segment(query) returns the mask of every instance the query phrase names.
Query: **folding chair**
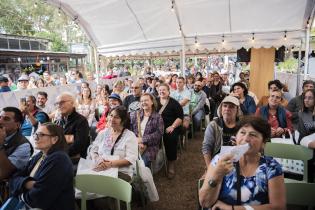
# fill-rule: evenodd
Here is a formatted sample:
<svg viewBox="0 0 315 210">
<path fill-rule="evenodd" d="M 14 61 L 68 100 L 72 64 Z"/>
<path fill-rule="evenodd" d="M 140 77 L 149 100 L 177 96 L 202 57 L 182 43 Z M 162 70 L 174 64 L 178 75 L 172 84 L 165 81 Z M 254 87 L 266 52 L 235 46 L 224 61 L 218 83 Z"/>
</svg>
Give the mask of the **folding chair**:
<svg viewBox="0 0 315 210">
<path fill-rule="evenodd" d="M 308 182 L 309 180 L 308 165 L 308 160 L 310 160 L 313 156 L 313 152 L 312 150 L 307 148 L 300 145 L 289 144 L 275 143 L 267 143 L 265 149 L 265 155 L 266 155 L 278 158 L 290 159 L 295 160 L 299 160 L 303 161 L 304 165 L 303 180 L 303 182 Z M 294 182 L 298 180 L 286 179 L 284 180 L 287 182 Z"/>
<path fill-rule="evenodd" d="M 81 206 L 81 210 L 86 210 L 86 203 L 87 197 L 86 197 L 88 192 L 106 196 L 116 199 L 118 208 L 120 210 L 120 200 L 126 202 L 127 210 L 132 210 L 130 205 L 132 196 L 132 189 L 131 185 L 127 182 L 118 178 L 115 178 L 106 176 L 98 175 L 83 174 L 81 175 L 76 175 L 75 180 L 75 187 L 82 191 Z"/>
</svg>

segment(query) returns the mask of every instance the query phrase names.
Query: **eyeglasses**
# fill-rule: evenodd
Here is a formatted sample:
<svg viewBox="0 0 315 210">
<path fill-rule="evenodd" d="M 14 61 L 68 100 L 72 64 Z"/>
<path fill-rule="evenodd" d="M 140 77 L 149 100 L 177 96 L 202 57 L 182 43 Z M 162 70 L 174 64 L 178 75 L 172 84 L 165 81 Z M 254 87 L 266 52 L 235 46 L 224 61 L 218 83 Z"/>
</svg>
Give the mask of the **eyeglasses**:
<svg viewBox="0 0 315 210">
<path fill-rule="evenodd" d="M 314 97 L 304 97 L 304 100 L 314 100 Z"/>
<path fill-rule="evenodd" d="M 281 99 L 283 97 L 280 96 L 272 95 L 269 97 L 277 99 Z"/>
<path fill-rule="evenodd" d="M 38 139 L 43 137 L 46 136 L 50 136 L 51 137 L 55 135 L 46 134 L 42 133 L 34 133 L 33 136 L 34 139 Z"/>
<path fill-rule="evenodd" d="M 65 104 L 65 103 L 71 101 L 69 100 L 66 100 L 64 101 L 55 102 L 54 105 L 56 106 L 61 106 Z"/>
</svg>

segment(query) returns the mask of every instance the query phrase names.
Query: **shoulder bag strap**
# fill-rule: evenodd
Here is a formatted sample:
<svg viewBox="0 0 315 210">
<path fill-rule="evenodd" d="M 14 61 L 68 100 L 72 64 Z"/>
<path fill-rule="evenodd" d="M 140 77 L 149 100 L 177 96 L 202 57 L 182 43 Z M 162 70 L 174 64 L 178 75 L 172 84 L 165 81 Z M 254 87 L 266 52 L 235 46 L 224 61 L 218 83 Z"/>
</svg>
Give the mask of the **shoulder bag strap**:
<svg viewBox="0 0 315 210">
<path fill-rule="evenodd" d="M 113 146 L 111 150 L 111 155 L 115 154 L 114 153 L 114 149 L 116 144 L 118 143 L 122 136 L 124 132 L 125 128 L 124 128 L 121 133 L 117 138 L 116 141 L 115 141 Z"/>
<path fill-rule="evenodd" d="M 241 190 L 240 175 L 240 167 L 239 162 L 236 162 L 235 169 L 236 167 L 237 179 L 236 185 L 237 189 L 237 205 L 241 205 Z"/>
<path fill-rule="evenodd" d="M 141 138 L 142 137 L 141 128 L 141 122 L 140 115 L 140 111 L 136 111 L 137 124 L 138 130 L 137 128 L 138 132 L 138 136 Z"/>
</svg>

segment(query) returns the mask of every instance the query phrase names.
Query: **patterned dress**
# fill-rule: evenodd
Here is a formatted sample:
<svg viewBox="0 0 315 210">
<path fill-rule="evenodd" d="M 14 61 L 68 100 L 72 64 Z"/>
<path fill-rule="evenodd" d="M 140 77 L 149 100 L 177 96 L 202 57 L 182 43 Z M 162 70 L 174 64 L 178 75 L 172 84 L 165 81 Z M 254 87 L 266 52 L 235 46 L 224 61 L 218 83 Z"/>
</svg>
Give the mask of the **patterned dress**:
<svg viewBox="0 0 315 210">
<path fill-rule="evenodd" d="M 260 205 L 269 203 L 268 194 L 268 181 L 274 177 L 279 176 L 283 174 L 281 166 L 276 160 L 271 157 L 265 156 L 261 156 L 258 168 L 257 168 L 254 176 L 246 177 L 240 175 L 241 197 L 241 203 L 251 205 Z M 237 205 L 237 186 L 236 188 L 237 176 L 235 167 L 232 171 L 223 178 L 222 184 L 218 200 L 219 200 L 230 205 Z M 219 159 L 219 155 L 216 155 L 213 159 L 211 163 L 214 167 L 216 165 Z"/>
</svg>

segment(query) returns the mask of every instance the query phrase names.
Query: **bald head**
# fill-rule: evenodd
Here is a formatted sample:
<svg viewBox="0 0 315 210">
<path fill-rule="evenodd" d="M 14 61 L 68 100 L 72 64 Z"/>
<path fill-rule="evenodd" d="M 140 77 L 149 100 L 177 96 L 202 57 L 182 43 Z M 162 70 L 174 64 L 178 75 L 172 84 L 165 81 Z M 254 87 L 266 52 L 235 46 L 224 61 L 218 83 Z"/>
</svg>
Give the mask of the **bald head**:
<svg viewBox="0 0 315 210">
<path fill-rule="evenodd" d="M 56 97 L 56 103 L 55 103 L 58 110 L 64 116 L 71 114 L 73 112 L 75 105 L 75 100 L 74 96 L 70 93 L 66 92 L 63 93 Z"/>
</svg>

